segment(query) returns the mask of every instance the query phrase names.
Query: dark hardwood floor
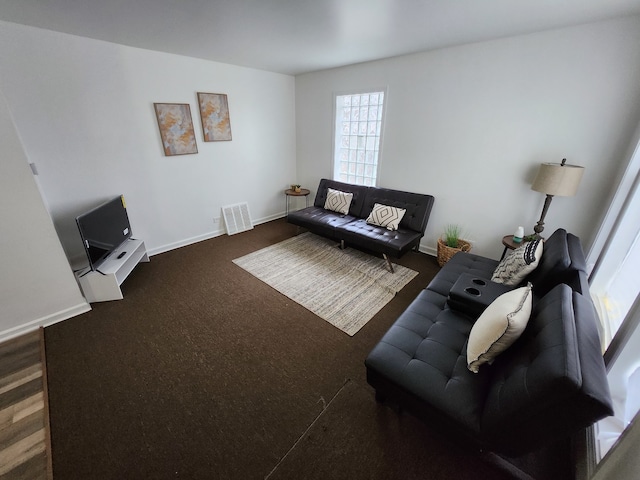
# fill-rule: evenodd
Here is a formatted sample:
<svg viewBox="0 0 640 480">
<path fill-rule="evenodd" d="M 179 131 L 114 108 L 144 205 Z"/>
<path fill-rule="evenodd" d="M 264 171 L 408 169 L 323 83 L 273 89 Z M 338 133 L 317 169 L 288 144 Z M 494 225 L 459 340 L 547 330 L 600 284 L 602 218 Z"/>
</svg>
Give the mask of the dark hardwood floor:
<svg viewBox="0 0 640 480">
<path fill-rule="evenodd" d="M 35 480 L 52 478 L 50 465 L 46 386 L 42 330 L 38 330 L 0 344 L 0 479 L 22 479 Z"/>
</svg>

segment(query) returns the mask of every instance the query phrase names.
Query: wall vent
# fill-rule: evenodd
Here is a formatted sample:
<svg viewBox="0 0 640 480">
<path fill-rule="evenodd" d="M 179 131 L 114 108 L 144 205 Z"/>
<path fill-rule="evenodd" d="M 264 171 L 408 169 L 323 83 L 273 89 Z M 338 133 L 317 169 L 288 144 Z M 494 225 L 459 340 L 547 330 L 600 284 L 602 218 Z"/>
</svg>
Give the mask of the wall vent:
<svg viewBox="0 0 640 480">
<path fill-rule="evenodd" d="M 247 202 L 225 206 L 222 207 L 223 216 L 228 236 L 231 235 L 253 229 L 253 225 L 250 216 Z"/>
</svg>

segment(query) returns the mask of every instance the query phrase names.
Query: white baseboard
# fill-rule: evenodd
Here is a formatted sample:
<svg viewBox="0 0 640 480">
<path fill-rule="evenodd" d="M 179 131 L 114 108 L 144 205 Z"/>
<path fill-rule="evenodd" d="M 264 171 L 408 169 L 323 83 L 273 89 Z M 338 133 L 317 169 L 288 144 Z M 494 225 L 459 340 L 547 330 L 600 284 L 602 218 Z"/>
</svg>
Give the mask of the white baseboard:
<svg viewBox="0 0 640 480">
<path fill-rule="evenodd" d="M 226 230 L 222 227 L 219 229 L 194 237 L 184 239 L 180 241 L 147 250 L 147 255 L 152 256 L 166 252 L 213 238 L 226 234 Z M 267 216 L 253 221 L 254 226 L 284 217 L 286 213 L 282 212 L 277 214 Z"/>
<path fill-rule="evenodd" d="M 69 308 L 31 321 L 24 324 L 13 327 L 0 332 L 0 342 L 2 342 L 22 335 L 28 333 L 41 327 L 45 327 L 90 311 L 91 309 L 90 305 L 86 302 Z"/>
<path fill-rule="evenodd" d="M 437 256 L 437 249 L 434 247 L 425 246 L 421 244 L 419 246 L 419 251 L 428 255 L 435 256 L 433 257 Z"/>
<path fill-rule="evenodd" d="M 286 212 L 280 212 L 280 213 L 267 216 L 254 222 L 254 225 L 265 223 L 281 218 L 285 218 L 286 216 Z"/>
<path fill-rule="evenodd" d="M 219 229 L 205 234 L 189 238 L 184 239 L 174 243 L 162 245 L 162 246 L 147 250 L 147 254 L 151 256 L 159 254 L 173 250 L 179 248 L 204 241 L 225 234 L 225 230 Z"/>
</svg>

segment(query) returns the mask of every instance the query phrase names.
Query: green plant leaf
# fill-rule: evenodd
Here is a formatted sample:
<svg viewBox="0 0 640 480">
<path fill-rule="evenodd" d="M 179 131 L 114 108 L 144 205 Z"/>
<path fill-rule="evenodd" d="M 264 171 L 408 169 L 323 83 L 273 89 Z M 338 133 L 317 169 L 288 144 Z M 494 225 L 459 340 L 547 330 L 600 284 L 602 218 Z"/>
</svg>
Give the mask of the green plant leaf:
<svg viewBox="0 0 640 480">
<path fill-rule="evenodd" d="M 461 229 L 460 225 L 456 224 L 449 224 L 445 226 L 444 235 L 444 240 L 447 245 L 452 248 L 458 248 L 459 241 L 461 234 Z"/>
</svg>

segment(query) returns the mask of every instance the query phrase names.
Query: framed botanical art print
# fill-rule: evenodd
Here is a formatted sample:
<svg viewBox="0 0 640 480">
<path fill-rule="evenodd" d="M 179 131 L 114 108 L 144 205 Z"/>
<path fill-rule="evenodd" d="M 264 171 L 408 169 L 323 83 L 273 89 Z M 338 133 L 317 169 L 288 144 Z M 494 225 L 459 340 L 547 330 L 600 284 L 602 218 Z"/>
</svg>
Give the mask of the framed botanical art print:
<svg viewBox="0 0 640 480">
<path fill-rule="evenodd" d="M 168 156 L 198 153 L 190 109 L 189 104 L 158 103 L 154 103 L 154 106 L 160 132 L 165 156 Z"/>
<path fill-rule="evenodd" d="M 198 100 L 203 131 L 204 139 L 205 142 L 221 141 L 228 141 L 232 140 L 227 94 L 206 93 L 198 92 Z"/>
</svg>

